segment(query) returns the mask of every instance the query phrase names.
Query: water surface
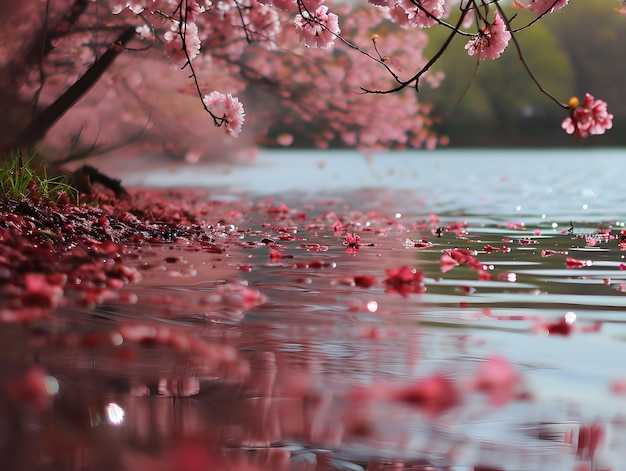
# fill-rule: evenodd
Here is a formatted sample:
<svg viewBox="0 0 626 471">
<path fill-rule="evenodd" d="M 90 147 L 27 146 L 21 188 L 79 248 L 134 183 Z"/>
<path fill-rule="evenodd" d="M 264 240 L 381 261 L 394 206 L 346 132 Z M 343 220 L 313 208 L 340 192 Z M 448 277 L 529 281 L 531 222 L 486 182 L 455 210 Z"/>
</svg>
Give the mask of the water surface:
<svg viewBox="0 0 626 471">
<path fill-rule="evenodd" d="M 57 313 L 73 320 L 60 328 L 77 333 L 141 324 L 190 336 L 211 348 L 164 348 L 162 342 L 130 349 L 26 347 L 4 354 L 10 361 L 35 355 L 69 392 L 59 395 L 60 422 L 50 430 L 80 430 L 91 439 L 82 452 L 93 456 L 119 447 L 121 459 L 115 465 L 135 469 L 259 469 L 276 470 L 491 469 L 524 470 L 626 469 L 625 387 L 626 325 L 626 267 L 620 238 L 626 219 L 622 187 L 623 151 L 587 150 L 570 151 L 445 151 L 365 156 L 348 152 L 261 152 L 255 165 L 234 167 L 194 166 L 123 175 L 129 185 L 206 187 L 206 201 L 221 201 L 223 215 L 207 214 L 207 224 L 220 223 L 216 242 L 224 251 L 204 250 L 186 245 L 143 247 L 135 263 L 144 280 L 125 289 L 139 298 L 134 305 L 111 303 L 90 310 L 74 309 Z M 394 283 L 393 270 L 405 266 L 422 275 L 412 283 Z M 125 412 L 122 420 L 114 421 L 103 407 L 111 402 Z M 88 458 L 70 469 L 97 469 L 101 460 Z M 6 328 L 2 334 L 9 343 L 17 332 Z M 452 265 L 459 250 L 470 258 Z M 190 455 L 198 467 L 183 468 Z M 349 233 L 359 236 L 359 244 L 350 243 Z"/>
</svg>

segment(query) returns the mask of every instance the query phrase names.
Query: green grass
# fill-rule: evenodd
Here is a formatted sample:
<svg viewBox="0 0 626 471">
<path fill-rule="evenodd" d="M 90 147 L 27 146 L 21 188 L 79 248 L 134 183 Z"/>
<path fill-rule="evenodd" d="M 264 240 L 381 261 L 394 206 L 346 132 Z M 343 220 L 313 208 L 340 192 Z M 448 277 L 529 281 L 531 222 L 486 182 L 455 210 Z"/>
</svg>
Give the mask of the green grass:
<svg viewBox="0 0 626 471">
<path fill-rule="evenodd" d="M 37 197 L 53 201 L 58 201 L 66 195 L 73 202 L 78 203 L 78 191 L 70 184 L 67 175 L 59 175 L 49 176 L 46 164 L 33 165 L 34 154 L 29 155 L 25 160 L 21 151 L 0 155 L 0 198 L 16 200 L 27 198 Z"/>
</svg>

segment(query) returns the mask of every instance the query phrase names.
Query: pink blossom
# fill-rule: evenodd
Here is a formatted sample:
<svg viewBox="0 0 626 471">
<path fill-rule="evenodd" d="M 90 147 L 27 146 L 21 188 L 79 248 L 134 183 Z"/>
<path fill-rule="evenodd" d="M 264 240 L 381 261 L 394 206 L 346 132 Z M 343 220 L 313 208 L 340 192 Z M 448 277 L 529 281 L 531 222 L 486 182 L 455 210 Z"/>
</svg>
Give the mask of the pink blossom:
<svg viewBox="0 0 626 471">
<path fill-rule="evenodd" d="M 300 247 L 308 251 L 315 252 L 323 252 L 328 251 L 329 247 L 326 245 L 319 244 L 315 243 L 303 243 L 299 245 L 301 246 Z"/>
<path fill-rule="evenodd" d="M 271 6 L 279 10 L 292 12 L 297 11 L 298 5 L 296 0 L 259 0 L 259 3 Z"/>
<path fill-rule="evenodd" d="M 355 286 L 358 287 L 365 288 L 369 288 L 375 285 L 376 283 L 376 279 L 374 276 L 370 275 L 355 275 L 353 278 Z"/>
<path fill-rule="evenodd" d="M 497 252 L 502 252 L 506 253 L 511 252 L 511 248 L 505 245 L 500 246 L 502 247 L 496 247 L 488 244 L 484 246 L 483 250 L 488 253 Z"/>
<path fill-rule="evenodd" d="M 534 330 L 543 334 L 554 335 L 568 336 L 573 333 L 576 321 L 576 315 L 570 311 L 554 322 L 550 323 L 546 323 L 539 320 L 534 327 Z"/>
<path fill-rule="evenodd" d="M 175 29 L 166 32 L 163 36 L 166 42 L 164 46 L 164 50 L 170 59 L 177 65 L 182 67 L 189 61 L 193 60 L 200 52 L 201 42 L 198 33 L 198 26 L 194 23 L 186 23 L 179 31 L 179 26 L 175 24 Z M 184 48 L 182 37 L 184 36 Z"/>
<path fill-rule="evenodd" d="M 400 267 L 386 269 L 386 277 L 383 281 L 386 287 L 385 292 L 395 292 L 406 298 L 410 294 L 416 294 L 425 292 L 426 288 L 424 282 L 424 274 L 420 271 L 405 265 Z"/>
<path fill-rule="evenodd" d="M 340 33 L 340 29 L 338 25 L 338 16 L 328 12 L 328 7 L 324 5 L 320 5 L 312 16 L 308 11 L 304 11 L 296 16 L 295 21 L 295 25 L 307 47 L 327 49 L 332 47 L 336 36 Z"/>
<path fill-rule="evenodd" d="M 243 123 L 245 119 L 245 114 L 243 106 L 236 97 L 233 97 L 230 93 L 224 94 L 214 91 L 203 97 L 204 103 L 217 118 L 224 119 L 226 124 L 226 132 L 231 136 L 236 137 L 240 134 Z"/>
<path fill-rule="evenodd" d="M 587 266 L 591 266 L 593 261 L 589 260 L 584 260 L 576 259 L 572 257 L 567 257 L 565 261 L 566 268 L 581 268 Z"/>
<path fill-rule="evenodd" d="M 205 12 L 209 9 L 212 4 L 211 0 L 206 0 L 208 1 L 201 2 L 205 4 L 203 6 L 195 1 L 191 1 L 187 3 L 186 8 L 186 21 L 191 22 L 195 22 L 198 16 Z"/>
<path fill-rule="evenodd" d="M 502 405 L 515 398 L 520 382 L 520 378 L 514 366 L 505 358 L 498 356 L 489 357 L 479 368 L 474 379 L 474 388 L 479 391 L 484 393 L 489 397 L 489 401 L 495 405 Z"/>
<path fill-rule="evenodd" d="M 276 138 L 276 142 L 280 145 L 285 147 L 289 146 L 293 143 L 294 139 L 294 135 L 287 133 L 282 133 Z"/>
<path fill-rule="evenodd" d="M 369 0 L 369 3 L 379 6 L 390 8 L 388 14 L 392 20 L 403 28 L 416 27 L 422 28 L 429 27 L 437 23 L 437 19 L 441 18 L 444 14 L 445 0 L 422 0 L 419 2 L 420 7 L 417 6 L 416 2 L 409 0 Z"/>
<path fill-rule="evenodd" d="M 28 273 L 24 275 L 24 292 L 22 295 L 22 304 L 29 306 L 35 306 L 47 308 L 53 308 L 57 307 L 64 293 L 63 285 L 65 284 L 65 280 L 53 275 L 48 276 L 40 273 Z"/>
<path fill-rule="evenodd" d="M 621 395 L 625 395 L 626 393 L 626 379 L 622 378 L 617 378 L 619 379 L 615 379 L 610 382 L 610 390 L 615 394 Z"/>
<path fill-rule="evenodd" d="M 538 15 L 542 15 L 547 13 L 551 13 L 562 8 L 567 5 L 569 0 L 515 0 L 515 4 L 519 7 L 533 12 Z"/>
<path fill-rule="evenodd" d="M 357 249 L 361 246 L 360 237 L 360 236 L 354 233 L 346 233 L 344 245 L 345 245 L 349 248 Z"/>
<path fill-rule="evenodd" d="M 459 263 L 453 258 L 449 255 L 444 253 L 441 258 L 441 269 L 442 273 L 446 273 L 452 269 L 453 268 L 459 265 Z"/>
<path fill-rule="evenodd" d="M 486 58 L 495 59 L 499 57 L 507 46 L 511 38 L 511 34 L 506 25 L 498 13 L 496 11 L 493 23 L 485 28 L 464 46 L 470 56 L 476 53 L 481 61 Z"/>
<path fill-rule="evenodd" d="M 441 260 L 443 272 L 447 271 L 455 266 L 453 262 L 456 262 L 457 265 L 464 265 L 475 270 L 484 270 L 485 266 L 476 259 L 473 251 L 466 249 L 455 248 L 445 250 Z M 444 267 L 448 269 L 444 271 Z"/>
<path fill-rule="evenodd" d="M 593 460 L 604 441 L 605 437 L 605 429 L 604 425 L 597 423 L 592 423 L 588 425 L 581 425 L 578 432 L 578 437 L 576 455 L 579 459 L 586 460 Z"/>
<path fill-rule="evenodd" d="M 405 10 L 410 24 L 413 24 L 419 27 L 429 27 L 437 23 L 436 19 L 441 18 L 444 13 L 445 0 L 423 0 L 419 2 L 422 8 L 415 6 L 413 2 L 406 2 L 411 6 Z M 425 13 L 425 9 L 429 14 Z"/>
<path fill-rule="evenodd" d="M 293 255 L 288 255 L 281 252 L 275 249 L 270 249 L 269 254 L 270 259 L 273 260 L 278 260 L 284 258 L 293 258 Z"/>
<path fill-rule="evenodd" d="M 137 15 L 143 12 L 144 8 L 143 2 L 137 1 L 126 1 L 112 6 L 111 11 L 114 14 L 120 14 L 123 10 L 128 9 L 133 13 Z"/>
<path fill-rule="evenodd" d="M 562 128 L 569 134 L 575 134 L 584 139 L 590 135 L 602 135 L 607 130 L 612 128 L 614 114 L 608 113 L 607 104 L 604 100 L 597 100 L 590 94 L 586 92 L 582 107 L 577 107 L 577 99 L 570 100 L 570 116 L 565 119 L 562 124 Z M 574 109 L 571 108 L 574 103 Z"/>
</svg>

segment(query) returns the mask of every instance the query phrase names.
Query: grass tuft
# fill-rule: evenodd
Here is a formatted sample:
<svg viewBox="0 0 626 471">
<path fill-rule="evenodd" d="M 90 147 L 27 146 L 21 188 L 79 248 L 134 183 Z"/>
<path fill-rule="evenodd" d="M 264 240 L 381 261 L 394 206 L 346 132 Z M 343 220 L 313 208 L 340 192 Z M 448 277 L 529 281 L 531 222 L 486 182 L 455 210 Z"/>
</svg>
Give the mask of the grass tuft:
<svg viewBox="0 0 626 471">
<path fill-rule="evenodd" d="M 36 167 L 32 165 L 35 154 L 31 154 L 25 160 L 21 151 L 0 154 L 0 198 L 15 200 L 19 200 L 36 197 L 57 202 L 68 199 L 74 203 L 78 203 L 78 191 L 70 184 L 67 175 L 58 175 L 50 176 L 44 163 Z"/>
</svg>

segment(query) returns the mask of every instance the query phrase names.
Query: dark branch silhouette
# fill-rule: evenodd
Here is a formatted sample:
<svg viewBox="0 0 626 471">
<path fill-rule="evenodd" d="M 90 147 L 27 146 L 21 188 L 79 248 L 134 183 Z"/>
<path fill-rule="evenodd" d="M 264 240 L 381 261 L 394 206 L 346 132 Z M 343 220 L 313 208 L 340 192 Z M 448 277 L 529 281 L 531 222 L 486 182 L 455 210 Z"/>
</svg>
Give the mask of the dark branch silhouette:
<svg viewBox="0 0 626 471">
<path fill-rule="evenodd" d="M 49 129 L 78 101 L 87 93 L 124 50 L 126 46 L 135 36 L 136 32 L 134 27 L 129 27 L 113 42 L 102 56 L 97 59 L 81 77 L 50 105 L 38 114 L 27 127 L 23 129 L 14 143 L 14 148 L 29 148 L 44 138 Z"/>
</svg>

